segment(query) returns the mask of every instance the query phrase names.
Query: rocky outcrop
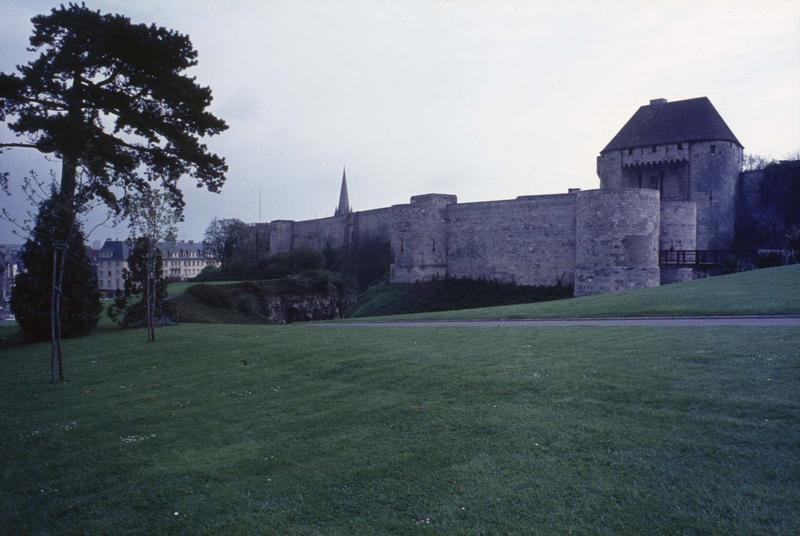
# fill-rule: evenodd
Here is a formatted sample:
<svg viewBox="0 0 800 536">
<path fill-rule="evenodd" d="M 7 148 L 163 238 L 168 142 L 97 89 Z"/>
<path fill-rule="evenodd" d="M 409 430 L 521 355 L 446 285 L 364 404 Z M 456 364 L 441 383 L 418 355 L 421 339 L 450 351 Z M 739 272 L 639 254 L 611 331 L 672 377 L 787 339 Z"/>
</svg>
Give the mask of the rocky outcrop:
<svg viewBox="0 0 800 536">
<path fill-rule="evenodd" d="M 281 324 L 303 321 L 326 320 L 340 318 L 347 300 L 335 292 L 326 294 L 310 295 L 291 295 L 269 296 L 264 299 L 263 308 L 269 322 Z"/>
<path fill-rule="evenodd" d="M 215 285 L 199 284 L 191 287 L 182 295 L 170 300 L 170 312 L 179 322 L 226 323 L 260 323 L 281 324 L 304 321 L 337 319 L 341 317 L 344 309 L 353 303 L 354 297 L 339 280 L 323 275 L 307 275 L 268 280 Z"/>
</svg>

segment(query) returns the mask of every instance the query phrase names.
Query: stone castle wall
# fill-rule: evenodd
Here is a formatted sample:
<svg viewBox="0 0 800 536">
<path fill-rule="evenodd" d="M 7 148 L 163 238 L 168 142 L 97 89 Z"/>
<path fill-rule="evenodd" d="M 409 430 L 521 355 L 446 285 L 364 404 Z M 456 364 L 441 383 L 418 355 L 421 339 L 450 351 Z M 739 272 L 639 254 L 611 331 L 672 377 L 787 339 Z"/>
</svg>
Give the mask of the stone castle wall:
<svg viewBox="0 0 800 536">
<path fill-rule="evenodd" d="M 447 207 L 446 217 L 448 222 L 447 255 L 447 274 L 452 277 L 483 278 L 528 285 L 572 285 L 574 280 L 576 231 L 575 224 L 575 194 L 522 197 L 514 200 L 459 204 Z"/>
<path fill-rule="evenodd" d="M 392 253 L 391 282 L 411 282 L 441 278 L 482 278 L 528 285 L 574 285 L 576 296 L 644 287 L 694 278 L 697 267 L 686 267 L 691 255 L 666 261 L 659 267 L 659 250 L 732 250 L 736 240 L 742 244 L 741 229 L 747 228 L 747 242 L 762 243 L 762 234 L 779 247 L 787 228 L 800 220 L 794 198 L 800 199 L 800 163 L 780 163 L 781 168 L 740 179 L 743 149 L 706 97 L 669 104 L 665 99 L 654 99 L 631 118 L 607 146 L 596 160 L 601 189 L 556 195 L 522 196 L 518 199 L 459 204 L 454 195 L 430 194 L 411 197 L 410 203 L 361 212 L 350 212 L 345 175 L 343 171 L 340 201 L 334 217 L 295 222 L 281 221 L 256 225 L 258 236 L 265 236 L 269 254 L 304 248 L 344 247 L 355 253 L 362 241 L 377 240 L 389 243 Z M 752 208 L 759 217 L 745 217 L 741 212 Z"/>
<path fill-rule="evenodd" d="M 737 182 L 742 164 L 742 149 L 737 145 L 728 141 L 708 141 L 691 143 L 690 168 L 690 199 L 697 203 L 697 249 L 732 249 L 734 244 L 735 230 Z"/>
<path fill-rule="evenodd" d="M 696 203 L 692 201 L 662 201 L 660 215 L 660 250 L 696 250 Z M 690 280 L 695 278 L 695 269 L 688 267 L 665 266 L 661 266 L 661 284 Z"/>
<path fill-rule="evenodd" d="M 599 190 L 555 195 L 525 196 L 510 200 L 458 204 L 454 195 L 430 194 L 411 197 L 410 203 L 340 216 L 295 222 L 280 220 L 256 226 L 261 234 L 268 232 L 269 253 L 276 254 L 305 248 L 323 250 L 327 247 L 352 247 L 364 240 L 381 240 L 390 242 L 393 260 L 390 270 L 391 282 L 407 283 L 451 277 L 495 280 L 527 285 L 574 285 L 578 295 L 658 285 L 659 194 L 657 190 L 623 188 L 618 190 Z M 669 233 L 677 237 L 681 232 L 679 222 L 694 207 L 694 203 L 672 203 L 665 208 L 676 223 L 667 227 Z"/>
<path fill-rule="evenodd" d="M 696 205 L 696 249 L 732 249 L 735 235 L 736 195 L 736 186 L 742 163 L 742 148 L 731 141 L 700 141 L 676 143 L 609 151 L 597 158 L 597 169 L 602 189 L 641 188 L 659 190 L 663 202 L 674 201 L 693 201 Z"/>
<path fill-rule="evenodd" d="M 660 203 L 659 192 L 655 190 L 626 188 L 621 190 L 594 190 L 577 193 L 575 295 L 579 296 L 658 286 L 660 282 L 660 275 L 658 259 L 659 243 L 659 221 Z"/>
<path fill-rule="evenodd" d="M 457 203 L 456 196 L 441 194 L 429 194 L 411 197 L 411 204 L 392 206 L 390 227 L 391 245 L 394 261 L 391 267 L 390 281 L 395 282 L 406 283 L 424 280 L 438 279 L 447 277 L 447 253 L 448 225 L 446 218 L 446 210 L 449 205 Z"/>
<path fill-rule="evenodd" d="M 292 249 L 308 249 L 323 250 L 329 245 L 336 247 L 344 246 L 347 242 L 349 231 L 350 233 L 348 222 L 349 215 L 342 216 L 300 221 L 294 222 L 293 232 Z"/>
</svg>

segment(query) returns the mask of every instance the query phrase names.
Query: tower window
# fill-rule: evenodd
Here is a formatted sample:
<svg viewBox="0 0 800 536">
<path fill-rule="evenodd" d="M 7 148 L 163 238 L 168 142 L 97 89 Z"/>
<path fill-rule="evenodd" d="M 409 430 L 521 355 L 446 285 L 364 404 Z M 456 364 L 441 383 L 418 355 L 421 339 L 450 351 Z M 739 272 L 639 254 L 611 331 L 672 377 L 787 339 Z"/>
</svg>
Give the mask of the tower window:
<svg viewBox="0 0 800 536">
<path fill-rule="evenodd" d="M 436 251 L 436 241 L 434 237 L 432 240 L 432 251 Z"/>
<path fill-rule="evenodd" d="M 681 143 L 677 143 L 677 148 L 678 150 L 682 150 L 683 148 L 683 144 Z"/>
<path fill-rule="evenodd" d="M 711 144 L 709 148 L 710 148 L 710 153 L 716 153 L 716 145 L 712 144 Z"/>
<path fill-rule="evenodd" d="M 652 152 L 654 153 L 657 152 L 657 145 L 653 145 L 651 151 Z"/>
<path fill-rule="evenodd" d="M 628 148 L 628 155 L 633 155 L 634 149 L 630 148 L 629 150 Z"/>
</svg>

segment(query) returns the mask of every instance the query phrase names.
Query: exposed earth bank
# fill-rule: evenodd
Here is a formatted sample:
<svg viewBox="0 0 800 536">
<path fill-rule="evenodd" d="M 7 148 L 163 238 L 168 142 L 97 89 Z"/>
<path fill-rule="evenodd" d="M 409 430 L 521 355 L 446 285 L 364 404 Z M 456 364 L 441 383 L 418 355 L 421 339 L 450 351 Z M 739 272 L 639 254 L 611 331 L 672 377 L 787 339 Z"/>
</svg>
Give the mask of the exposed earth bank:
<svg viewBox="0 0 800 536">
<path fill-rule="evenodd" d="M 251 281 L 222 285 L 197 284 L 187 289 L 185 293 L 169 300 L 173 319 L 179 322 L 261 324 L 282 324 L 303 321 L 339 319 L 344 309 L 355 299 L 338 280 L 322 273 L 313 276 L 293 277 L 262 281 Z"/>
</svg>

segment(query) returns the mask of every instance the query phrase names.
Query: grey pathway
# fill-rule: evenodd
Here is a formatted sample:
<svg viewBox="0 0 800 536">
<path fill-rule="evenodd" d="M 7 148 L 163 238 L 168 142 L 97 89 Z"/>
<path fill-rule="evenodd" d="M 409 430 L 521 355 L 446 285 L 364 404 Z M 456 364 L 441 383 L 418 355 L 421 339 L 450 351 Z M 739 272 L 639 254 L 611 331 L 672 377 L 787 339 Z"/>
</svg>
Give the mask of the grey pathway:
<svg viewBox="0 0 800 536">
<path fill-rule="evenodd" d="M 526 319 L 512 320 L 416 320 L 362 321 L 352 320 L 312 324 L 320 327 L 331 328 L 354 327 L 486 327 L 497 326 L 519 327 L 573 326 L 608 326 L 612 327 L 627 326 L 685 327 L 692 326 L 708 327 L 713 326 L 749 326 L 764 327 L 781 326 L 800 327 L 800 315 L 785 315 L 778 316 L 764 315 L 762 316 L 719 316 L 653 317 L 589 318 Z"/>
</svg>

